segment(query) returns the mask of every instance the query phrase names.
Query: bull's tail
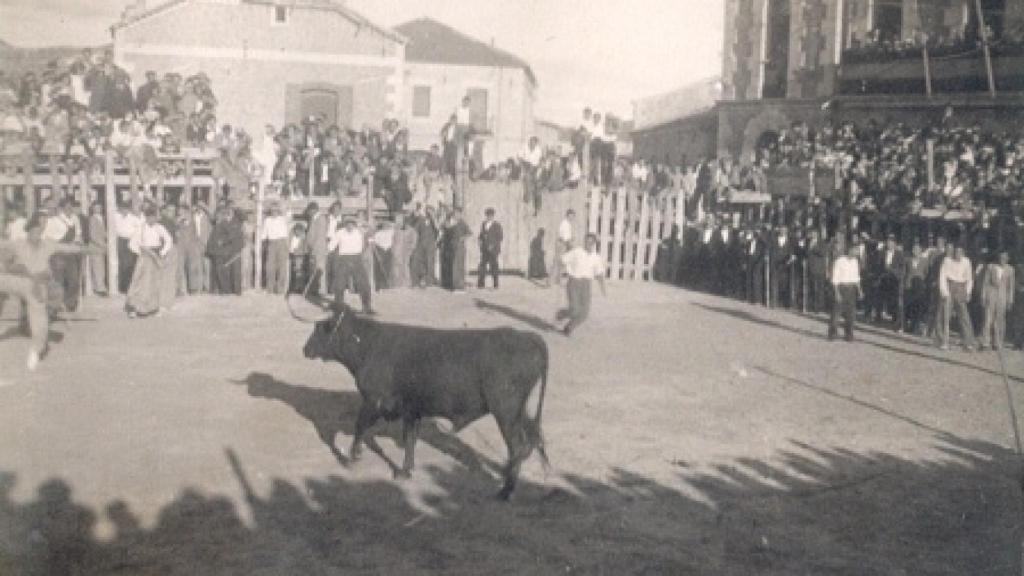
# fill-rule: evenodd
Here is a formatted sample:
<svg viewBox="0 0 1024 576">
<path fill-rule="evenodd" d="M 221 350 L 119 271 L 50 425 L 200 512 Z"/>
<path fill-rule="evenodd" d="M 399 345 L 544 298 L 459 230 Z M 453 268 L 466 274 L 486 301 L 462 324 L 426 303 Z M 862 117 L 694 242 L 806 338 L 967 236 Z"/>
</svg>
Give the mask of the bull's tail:
<svg viewBox="0 0 1024 576">
<path fill-rule="evenodd" d="M 536 414 L 533 420 L 528 420 L 527 428 L 530 442 L 535 446 L 545 469 L 550 469 L 550 462 L 546 451 L 544 438 L 541 425 L 542 416 L 548 378 L 549 358 L 548 350 L 545 343 L 541 341 L 542 358 L 541 373 L 540 377 L 541 384 Z"/>
</svg>

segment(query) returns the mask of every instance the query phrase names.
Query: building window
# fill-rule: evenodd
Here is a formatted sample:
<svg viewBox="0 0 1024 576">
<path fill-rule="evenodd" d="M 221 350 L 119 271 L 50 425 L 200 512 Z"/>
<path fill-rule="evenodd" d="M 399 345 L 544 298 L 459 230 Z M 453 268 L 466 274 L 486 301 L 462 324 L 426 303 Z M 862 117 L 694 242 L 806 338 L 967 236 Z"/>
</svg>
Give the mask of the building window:
<svg viewBox="0 0 1024 576">
<path fill-rule="evenodd" d="M 470 100 L 470 122 L 473 128 L 480 132 L 485 132 L 489 131 L 488 120 L 488 90 L 479 88 L 469 88 L 466 93 Z"/>
<path fill-rule="evenodd" d="M 289 10 L 287 6 L 275 5 L 273 8 L 273 23 L 276 25 L 283 25 L 288 23 L 289 15 Z"/>
<path fill-rule="evenodd" d="M 412 113 L 413 117 L 429 117 L 431 113 L 431 88 L 428 86 L 413 86 L 413 92 Z"/>
</svg>

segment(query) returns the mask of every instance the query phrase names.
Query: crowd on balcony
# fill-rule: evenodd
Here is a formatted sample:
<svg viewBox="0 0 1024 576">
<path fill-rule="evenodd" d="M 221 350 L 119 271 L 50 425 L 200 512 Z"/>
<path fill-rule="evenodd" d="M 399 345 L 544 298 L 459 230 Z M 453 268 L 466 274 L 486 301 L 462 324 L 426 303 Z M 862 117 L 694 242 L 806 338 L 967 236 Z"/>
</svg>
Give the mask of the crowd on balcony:
<svg viewBox="0 0 1024 576">
<path fill-rule="evenodd" d="M 73 148 L 80 147 L 83 159 L 93 158 L 98 151 L 113 149 L 126 153 L 148 149 L 165 152 L 177 151 L 183 145 L 202 146 L 211 142 L 216 133 L 216 101 L 209 78 L 203 72 L 184 78 L 180 74 L 168 72 L 161 77 L 154 71 L 146 71 L 146 81 L 135 90 L 127 72 L 116 65 L 109 50 L 101 52 L 86 49 L 73 58 L 52 61 L 42 70 L 27 72 L 18 77 L 0 76 L 0 149 L 15 146 L 40 154 L 44 149 L 70 159 Z"/>
<path fill-rule="evenodd" d="M 758 164 L 767 169 L 789 166 L 810 167 L 813 163 L 817 169 L 837 170 L 841 183 L 841 195 L 850 206 L 863 212 L 877 212 L 892 217 L 921 214 L 924 209 L 946 213 L 955 210 L 981 217 L 993 213 L 1009 216 L 1020 205 L 1021 184 L 1024 180 L 1024 130 L 1019 126 L 1009 126 L 1003 131 L 989 131 L 977 126 L 956 125 L 948 112 L 945 121 L 923 129 L 898 122 L 883 124 L 871 119 L 860 125 L 849 122 L 815 131 L 800 123 L 780 131 L 777 137 L 768 139 L 758 151 Z M 929 169 L 933 175 L 929 187 Z"/>
<path fill-rule="evenodd" d="M 843 51 L 842 58 L 844 63 L 852 64 L 885 62 L 900 59 L 922 59 L 923 49 L 927 48 L 930 58 L 941 58 L 981 54 L 982 42 L 981 35 L 965 26 L 951 29 L 946 32 L 930 35 L 915 31 L 904 38 L 888 38 L 878 29 L 873 29 L 864 39 L 853 39 L 850 46 Z M 985 33 L 992 55 L 1024 55 L 1024 26 L 1007 27 L 997 34 L 991 27 L 986 27 Z"/>
</svg>

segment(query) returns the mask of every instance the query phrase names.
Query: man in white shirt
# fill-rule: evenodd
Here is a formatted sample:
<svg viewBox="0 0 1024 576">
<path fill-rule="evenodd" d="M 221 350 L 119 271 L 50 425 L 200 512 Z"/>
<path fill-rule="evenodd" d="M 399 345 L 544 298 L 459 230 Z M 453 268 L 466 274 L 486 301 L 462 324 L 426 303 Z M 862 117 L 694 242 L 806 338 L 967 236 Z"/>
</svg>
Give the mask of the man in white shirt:
<svg viewBox="0 0 1024 576">
<path fill-rule="evenodd" d="M 574 227 L 575 211 L 569 208 L 559 226 L 555 244 L 555 256 L 552 268 L 552 275 L 556 285 L 560 285 L 562 273 L 564 272 L 564 266 L 562 261 L 563 255 L 572 249 L 574 242 Z"/>
<path fill-rule="evenodd" d="M 122 294 L 127 294 L 137 257 L 129 248 L 129 244 L 132 238 L 136 237 L 143 222 L 137 213 L 126 205 L 122 204 L 118 208 L 114 218 L 114 223 L 117 239 L 118 269 L 118 291 Z"/>
<path fill-rule="evenodd" d="M 860 262 L 858 258 L 858 249 L 855 244 L 851 244 L 846 255 L 838 257 L 834 263 L 832 269 L 831 282 L 833 286 L 834 302 L 832 309 L 828 333 L 829 340 L 833 340 L 837 337 L 839 316 L 843 314 L 845 338 L 848 342 L 853 340 L 854 327 L 857 301 L 861 298 L 862 294 L 860 272 Z"/>
<path fill-rule="evenodd" d="M 27 366 L 30 371 L 35 370 L 41 358 L 46 353 L 48 337 L 48 319 L 46 304 L 48 299 L 47 288 L 51 278 L 50 261 L 55 255 L 78 255 L 85 251 L 83 247 L 43 239 L 42 234 L 44 224 L 39 215 L 34 215 L 25 225 L 26 239 L 11 241 L 0 241 L 0 251 L 9 260 L 7 270 L 0 269 L 0 293 L 14 297 L 24 302 L 32 342 L 27 360 Z"/>
<path fill-rule="evenodd" d="M 529 204 L 533 204 L 535 217 L 541 206 L 541 192 L 538 185 L 538 174 L 543 154 L 542 148 L 537 137 L 533 136 L 529 140 L 527 144 L 519 155 L 521 164 L 522 176 L 524 191 L 524 203 Z"/>
<path fill-rule="evenodd" d="M 460 106 L 457 109 L 455 114 L 456 120 L 455 132 L 456 144 L 462 147 L 464 158 L 468 151 L 468 141 L 472 131 L 472 127 L 471 122 L 472 118 L 471 109 L 471 98 L 467 95 L 462 98 Z"/>
<path fill-rule="evenodd" d="M 266 241 L 266 290 L 274 294 L 285 294 L 288 287 L 289 261 L 289 230 L 288 219 L 283 214 L 279 204 L 275 203 L 270 206 L 270 214 L 264 219 L 262 240 Z"/>
<path fill-rule="evenodd" d="M 343 222 L 343 227 L 336 232 L 330 239 L 328 245 L 329 251 L 336 254 L 334 261 L 334 272 L 332 282 L 332 290 L 336 302 L 343 303 L 345 292 L 351 281 L 355 283 L 355 289 L 361 300 L 363 312 L 369 315 L 375 314 L 371 306 L 371 296 L 369 282 L 363 258 L 363 254 L 365 247 L 365 240 L 363 232 L 356 226 L 356 219 L 347 216 Z"/>
<path fill-rule="evenodd" d="M 591 285 L 593 280 L 597 281 L 601 289 L 602 294 L 606 296 L 606 292 L 604 280 L 605 274 L 605 267 L 603 259 L 596 250 L 598 240 L 596 235 L 591 233 L 586 236 L 585 249 L 577 246 L 562 256 L 562 262 L 569 276 L 567 284 L 568 309 L 560 311 L 558 315 L 559 320 L 568 316 L 569 320 L 562 331 L 564 335 L 570 336 L 577 327 L 584 322 L 589 314 L 591 302 Z"/>
<path fill-rule="evenodd" d="M 27 234 L 26 229 L 27 219 L 22 211 L 18 210 L 15 214 L 14 218 L 7 224 L 7 239 L 12 241 L 19 240 L 23 240 L 27 238 Z"/>
<path fill-rule="evenodd" d="M 73 312 L 77 310 L 80 298 L 81 288 L 81 256 L 77 254 L 64 254 L 53 257 L 51 266 L 55 282 L 61 288 L 64 307 L 66 311 Z M 66 198 L 60 201 L 59 206 L 46 220 L 42 236 L 44 240 L 68 244 L 80 244 L 82 239 L 75 203 Z"/>
<path fill-rule="evenodd" d="M 945 258 L 942 262 L 939 274 L 939 284 L 940 298 L 946 303 L 944 315 L 942 321 L 943 328 L 940 347 L 944 350 L 949 350 L 949 324 L 953 313 L 958 317 L 964 347 L 969 352 L 976 349 L 974 331 L 968 308 L 968 304 L 973 288 L 973 269 L 970 261 L 964 254 L 964 248 L 960 245 L 956 245 L 952 258 Z"/>
</svg>

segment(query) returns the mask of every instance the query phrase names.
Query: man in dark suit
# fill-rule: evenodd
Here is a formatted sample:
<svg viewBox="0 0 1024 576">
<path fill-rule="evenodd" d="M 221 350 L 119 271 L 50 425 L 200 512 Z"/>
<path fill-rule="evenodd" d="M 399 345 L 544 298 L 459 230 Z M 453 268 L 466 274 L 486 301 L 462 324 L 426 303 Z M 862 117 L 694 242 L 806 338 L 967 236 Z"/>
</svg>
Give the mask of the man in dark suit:
<svg viewBox="0 0 1024 576">
<path fill-rule="evenodd" d="M 499 270 L 498 259 L 501 249 L 501 244 L 503 240 L 502 226 L 494 220 L 495 212 L 494 208 L 486 208 L 485 213 L 485 220 L 482 224 L 479 237 L 480 251 L 480 262 L 478 270 L 478 288 L 484 288 L 486 275 L 489 271 L 493 279 L 493 286 L 496 290 L 499 285 Z"/>
<path fill-rule="evenodd" d="M 904 315 L 902 292 L 902 281 L 905 276 L 906 260 L 902 248 L 897 245 L 895 234 L 889 233 L 886 242 L 878 257 L 879 270 L 878 287 L 878 304 L 875 311 L 876 318 L 880 321 L 883 310 L 891 315 L 895 323 L 895 331 L 902 332 Z"/>
<path fill-rule="evenodd" d="M 779 226 L 770 244 L 769 249 L 771 272 L 769 277 L 770 297 L 769 307 L 790 306 L 789 288 L 791 264 L 795 258 L 793 250 L 793 244 L 788 234 L 786 226 Z"/>
<path fill-rule="evenodd" d="M 806 249 L 807 255 L 806 259 L 808 288 L 808 309 L 813 313 L 826 312 L 826 294 L 829 289 L 827 278 L 827 271 L 829 256 L 829 248 L 826 243 L 820 240 L 817 228 L 812 228 L 809 232 Z"/>
</svg>

